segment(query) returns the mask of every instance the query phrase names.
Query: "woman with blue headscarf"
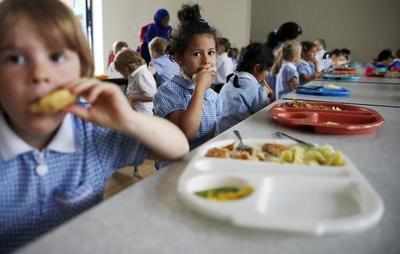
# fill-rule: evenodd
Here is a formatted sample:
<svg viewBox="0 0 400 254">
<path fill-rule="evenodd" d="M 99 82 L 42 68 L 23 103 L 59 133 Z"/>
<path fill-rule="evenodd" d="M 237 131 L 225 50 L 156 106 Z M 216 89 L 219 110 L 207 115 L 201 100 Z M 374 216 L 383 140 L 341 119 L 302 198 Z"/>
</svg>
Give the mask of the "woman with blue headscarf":
<svg viewBox="0 0 400 254">
<path fill-rule="evenodd" d="M 149 52 L 148 45 L 148 43 L 155 37 L 161 37 L 166 39 L 169 40 L 171 34 L 172 28 L 169 24 L 169 12 L 165 9 L 158 9 L 154 16 L 154 23 L 150 24 L 145 34 L 144 39 L 141 50 L 142 57 L 147 61 L 145 62 L 149 63 L 151 59 Z"/>
</svg>

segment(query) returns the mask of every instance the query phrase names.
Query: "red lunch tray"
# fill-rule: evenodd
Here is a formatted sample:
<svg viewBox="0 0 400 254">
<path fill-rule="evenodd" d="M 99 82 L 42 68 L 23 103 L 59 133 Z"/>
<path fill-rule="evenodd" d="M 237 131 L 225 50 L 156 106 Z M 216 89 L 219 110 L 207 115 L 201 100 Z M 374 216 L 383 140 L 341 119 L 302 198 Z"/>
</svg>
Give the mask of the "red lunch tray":
<svg viewBox="0 0 400 254">
<path fill-rule="evenodd" d="M 337 103 L 315 102 L 303 102 L 296 101 L 292 102 L 287 102 L 276 105 L 270 110 L 273 120 L 281 124 L 289 127 L 310 129 L 314 132 L 328 134 L 361 134 L 374 132 L 383 125 L 384 121 L 383 117 L 377 111 L 367 108 Z"/>
</svg>

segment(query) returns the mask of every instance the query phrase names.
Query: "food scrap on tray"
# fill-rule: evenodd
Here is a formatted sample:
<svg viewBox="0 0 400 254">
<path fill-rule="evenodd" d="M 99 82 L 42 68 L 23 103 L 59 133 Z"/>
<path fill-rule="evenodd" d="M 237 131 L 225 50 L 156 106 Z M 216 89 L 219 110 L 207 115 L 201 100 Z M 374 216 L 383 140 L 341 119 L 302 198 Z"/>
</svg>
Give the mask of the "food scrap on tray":
<svg viewBox="0 0 400 254">
<path fill-rule="evenodd" d="M 196 195 L 203 198 L 216 201 L 229 201 L 238 200 L 246 197 L 250 195 L 254 192 L 254 190 L 251 186 L 245 185 L 247 186 L 237 187 L 229 186 L 216 188 L 200 191 L 195 192 L 195 196 Z"/>
<path fill-rule="evenodd" d="M 309 147 L 298 145 L 287 145 L 272 143 L 266 143 L 259 147 L 255 146 L 252 147 L 252 151 L 247 151 L 237 150 L 235 145 L 231 144 L 227 146 L 219 147 L 215 147 L 208 150 L 205 157 L 238 159 L 242 160 L 265 161 L 283 163 L 303 165 L 341 166 L 345 165 L 345 161 L 342 152 L 335 150 L 332 146 L 328 145 Z"/>
<path fill-rule="evenodd" d="M 327 110 L 338 111 L 342 111 L 342 109 L 340 107 L 336 106 L 331 106 L 320 104 L 313 103 L 309 103 L 302 101 L 295 101 L 291 102 L 287 102 L 283 104 L 286 106 L 292 108 L 301 109 L 320 110 Z"/>
</svg>

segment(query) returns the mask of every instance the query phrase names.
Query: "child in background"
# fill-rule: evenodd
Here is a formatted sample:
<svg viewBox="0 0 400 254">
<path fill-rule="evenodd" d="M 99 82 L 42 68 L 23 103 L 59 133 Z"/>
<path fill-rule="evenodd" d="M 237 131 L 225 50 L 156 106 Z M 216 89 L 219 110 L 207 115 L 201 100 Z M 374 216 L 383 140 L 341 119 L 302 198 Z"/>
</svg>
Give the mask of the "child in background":
<svg viewBox="0 0 400 254">
<path fill-rule="evenodd" d="M 227 76 L 234 72 L 234 67 L 232 59 L 229 57 L 227 52 L 230 50 L 230 43 L 228 39 L 226 38 L 218 38 L 217 41 L 217 61 L 216 65 L 217 69 L 217 76 L 215 81 L 214 90 L 218 93 L 226 82 Z"/>
<path fill-rule="evenodd" d="M 154 110 L 155 114 L 166 118 L 177 125 L 185 134 L 190 143 L 190 147 L 193 148 L 203 143 L 215 135 L 218 113 L 217 94 L 210 87 L 216 75 L 215 71 L 216 61 L 216 31 L 205 20 L 201 18 L 199 5 L 184 5 L 178 13 L 178 17 L 180 21 L 180 25 L 172 37 L 171 44 L 171 50 L 178 64 L 180 65 L 182 73 L 160 86 L 158 91 L 154 99 Z"/>
<path fill-rule="evenodd" d="M 272 95 L 272 91 L 269 87 L 265 80 L 268 73 L 273 64 L 273 58 L 272 50 L 259 43 L 252 43 L 246 47 L 240 61 L 236 71 L 229 79 L 228 83 L 224 85 L 219 94 L 219 98 L 222 108 L 218 124 L 218 131 L 221 132 L 227 129 L 245 119 L 252 114 L 257 112 L 263 108 L 271 102 L 269 95 Z"/>
<path fill-rule="evenodd" d="M 339 67 L 345 67 L 348 65 L 349 61 L 349 52 L 345 50 L 345 51 L 339 49 L 335 49 L 329 53 L 330 62 L 331 64 L 329 68 L 329 69 L 333 69 Z"/>
<path fill-rule="evenodd" d="M 127 93 L 128 99 L 131 105 L 136 111 L 152 115 L 153 113 L 153 97 L 157 91 L 156 82 L 152 74 L 149 70 L 144 59 L 143 59 L 139 53 L 130 49 L 125 49 L 118 53 L 115 60 L 115 66 L 116 70 L 120 72 L 124 78 L 128 79 Z"/>
<path fill-rule="evenodd" d="M 396 58 L 395 58 L 390 66 L 390 70 L 393 72 L 400 72 L 400 50 L 399 48 L 396 52 Z"/>
<path fill-rule="evenodd" d="M 283 95 L 295 89 L 299 84 L 299 74 L 297 70 L 296 64 L 300 61 L 301 57 L 301 45 L 296 41 L 285 42 L 280 52 L 278 52 L 277 62 L 275 63 L 273 68 L 273 72 L 276 76 L 275 85 L 275 98 L 278 99 Z"/>
<path fill-rule="evenodd" d="M 114 60 L 115 62 L 115 56 L 122 50 L 126 48 L 128 48 L 128 44 L 126 42 L 122 41 L 117 41 L 113 43 L 113 50 L 109 57 L 109 63 L 107 67 L 107 74 L 108 78 L 121 78 L 123 77 L 115 68 Z"/>
<path fill-rule="evenodd" d="M 377 57 L 373 62 L 373 63 L 368 65 L 365 70 L 365 75 L 368 76 L 384 76 L 388 71 L 390 66 L 391 66 L 393 59 L 393 55 L 391 50 L 389 49 L 384 49 L 379 53 Z"/>
<path fill-rule="evenodd" d="M 231 48 L 228 53 L 228 58 L 229 56 L 232 61 L 233 65 L 233 70 L 236 70 L 238 62 L 239 55 L 239 51 L 238 48 Z"/>
<path fill-rule="evenodd" d="M 52 0 L 3 0 L 0 4 L 0 31 L 3 36 L 0 42 L 0 175 L 0 253 L 9 252 L 100 202 L 107 179 L 115 170 L 123 166 L 141 163 L 146 155 L 143 144 L 161 156 L 171 159 L 181 157 L 188 149 L 187 141 L 180 130 L 165 120 L 140 114 L 132 110 L 125 97 L 117 86 L 106 84 L 94 79 L 81 79 L 85 77 L 91 77 L 93 72 L 93 62 L 88 44 L 82 31 L 80 24 L 70 9 L 61 2 Z M 31 107 L 56 90 L 60 89 L 70 97 L 83 96 L 90 104 L 89 108 L 76 104 L 52 113 L 47 112 L 40 106 L 40 112 Z M 56 98 L 56 103 L 63 102 Z"/>
<path fill-rule="evenodd" d="M 180 75 L 180 67 L 175 61 L 171 60 L 171 56 L 167 53 L 167 49 L 169 46 L 169 42 L 165 39 L 160 37 L 156 37 L 150 41 L 149 45 L 150 55 L 151 57 L 150 68 L 156 79 L 157 86 L 159 86 L 166 81 L 172 79 L 176 75 Z"/>
<path fill-rule="evenodd" d="M 304 41 L 301 43 L 302 47 L 302 58 L 298 64 L 297 65 L 297 69 L 299 74 L 300 80 L 300 85 L 302 85 L 308 82 L 320 77 L 320 73 L 317 71 L 318 67 L 318 63 L 316 59 L 316 55 L 317 47 L 313 42 L 308 41 Z"/>
<path fill-rule="evenodd" d="M 318 64 L 317 67 L 317 71 L 320 72 L 321 72 L 329 68 L 330 64 L 330 61 L 323 57 L 327 53 L 326 49 L 326 43 L 324 39 L 317 39 L 313 42 L 316 46 L 316 54 L 315 58 L 316 58 Z"/>
</svg>

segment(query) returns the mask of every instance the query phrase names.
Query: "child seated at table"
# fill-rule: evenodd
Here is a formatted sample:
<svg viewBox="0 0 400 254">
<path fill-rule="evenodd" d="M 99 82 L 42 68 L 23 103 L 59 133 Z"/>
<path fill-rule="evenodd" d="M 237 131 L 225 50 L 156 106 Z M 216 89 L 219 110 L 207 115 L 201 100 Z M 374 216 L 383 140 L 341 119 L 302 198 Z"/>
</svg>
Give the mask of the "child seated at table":
<svg viewBox="0 0 400 254">
<path fill-rule="evenodd" d="M 171 42 L 171 49 L 174 56 L 181 69 L 181 75 L 176 76 L 159 87 L 154 99 L 154 110 L 155 114 L 165 118 L 177 125 L 185 134 L 189 141 L 191 149 L 203 143 L 215 135 L 219 111 L 217 102 L 218 96 L 210 87 L 216 75 L 216 31 L 205 20 L 201 18 L 199 6 L 197 5 L 184 5 L 178 13 L 180 24 L 177 30 L 173 34 Z"/>
<path fill-rule="evenodd" d="M 0 172 L 0 253 L 9 252 L 66 221 L 101 201 L 106 182 L 112 173 L 123 166 L 140 164 L 148 154 L 144 146 L 160 156 L 175 160 L 188 152 L 188 145 L 185 137 L 180 130 L 167 121 L 133 111 L 125 97 L 117 86 L 88 78 L 93 76 L 93 62 L 89 47 L 78 21 L 71 10 L 62 1 L 46 0 L 3 0 L 0 4 L 0 29 L 2 36 L 0 43 Z M 74 104 L 74 99 L 83 96 L 90 105 Z"/>
<path fill-rule="evenodd" d="M 335 49 L 328 53 L 328 56 L 330 60 L 330 67 L 327 69 L 334 69 L 340 67 L 347 67 L 349 63 L 350 53 L 350 51 L 346 49 L 342 50 L 343 49 Z"/>
<path fill-rule="evenodd" d="M 153 97 L 157 90 L 156 82 L 152 74 L 149 70 L 145 61 L 138 52 L 134 51 L 130 49 L 124 49 L 118 53 L 115 59 L 115 66 L 116 70 L 120 72 L 124 78 L 128 79 L 128 84 L 126 92 L 129 101 L 131 105 L 136 111 L 152 115 L 153 113 Z"/>
<path fill-rule="evenodd" d="M 395 72 L 400 72 L 400 50 L 399 48 L 396 52 L 395 58 L 389 68 L 390 68 L 390 71 Z"/>
<path fill-rule="evenodd" d="M 158 86 L 159 86 L 168 80 L 172 79 L 176 75 L 180 75 L 180 67 L 176 62 L 172 60 L 170 55 L 167 52 L 167 48 L 169 47 L 169 43 L 166 39 L 159 37 L 155 37 L 150 41 L 149 46 L 150 53 L 151 59 L 149 68 L 150 68 L 155 76 L 156 81 Z"/>
<path fill-rule="evenodd" d="M 221 132 L 227 129 L 245 119 L 252 114 L 257 112 L 263 108 L 271 102 L 270 97 L 273 93 L 265 79 L 269 71 L 273 64 L 274 57 L 271 49 L 259 43 L 252 43 L 245 48 L 235 73 L 230 76 L 228 83 L 224 85 L 219 94 L 219 100 L 222 106 L 220 117 L 218 121 L 218 131 Z"/>
<path fill-rule="evenodd" d="M 302 47 L 302 58 L 298 64 L 297 65 L 297 69 L 299 74 L 300 80 L 300 85 L 302 85 L 308 82 L 320 77 L 320 72 L 317 71 L 318 67 L 318 62 L 317 62 L 315 54 L 316 54 L 317 46 L 312 42 L 308 41 L 304 41 L 301 43 Z"/>
<path fill-rule="evenodd" d="M 275 98 L 278 99 L 284 94 L 288 93 L 296 89 L 299 84 L 299 74 L 297 70 L 296 64 L 298 64 L 301 58 L 301 46 L 299 42 L 295 41 L 289 41 L 284 44 L 282 48 L 278 53 L 277 60 L 273 67 L 273 72 L 276 76 L 275 83 Z"/>
<path fill-rule="evenodd" d="M 378 55 L 376 59 L 370 64 L 366 67 L 365 71 L 365 75 L 368 76 L 385 76 L 386 72 L 388 72 L 393 60 L 393 55 L 391 50 L 389 49 L 383 49 Z"/>
<path fill-rule="evenodd" d="M 118 72 L 115 68 L 115 63 L 114 63 L 116 55 L 122 50 L 128 48 L 128 44 L 126 42 L 122 41 L 117 41 L 113 43 L 113 49 L 109 57 L 109 62 L 108 64 L 106 74 L 107 72 L 107 78 L 114 79 L 123 78 L 123 77 L 120 72 Z"/>
</svg>

